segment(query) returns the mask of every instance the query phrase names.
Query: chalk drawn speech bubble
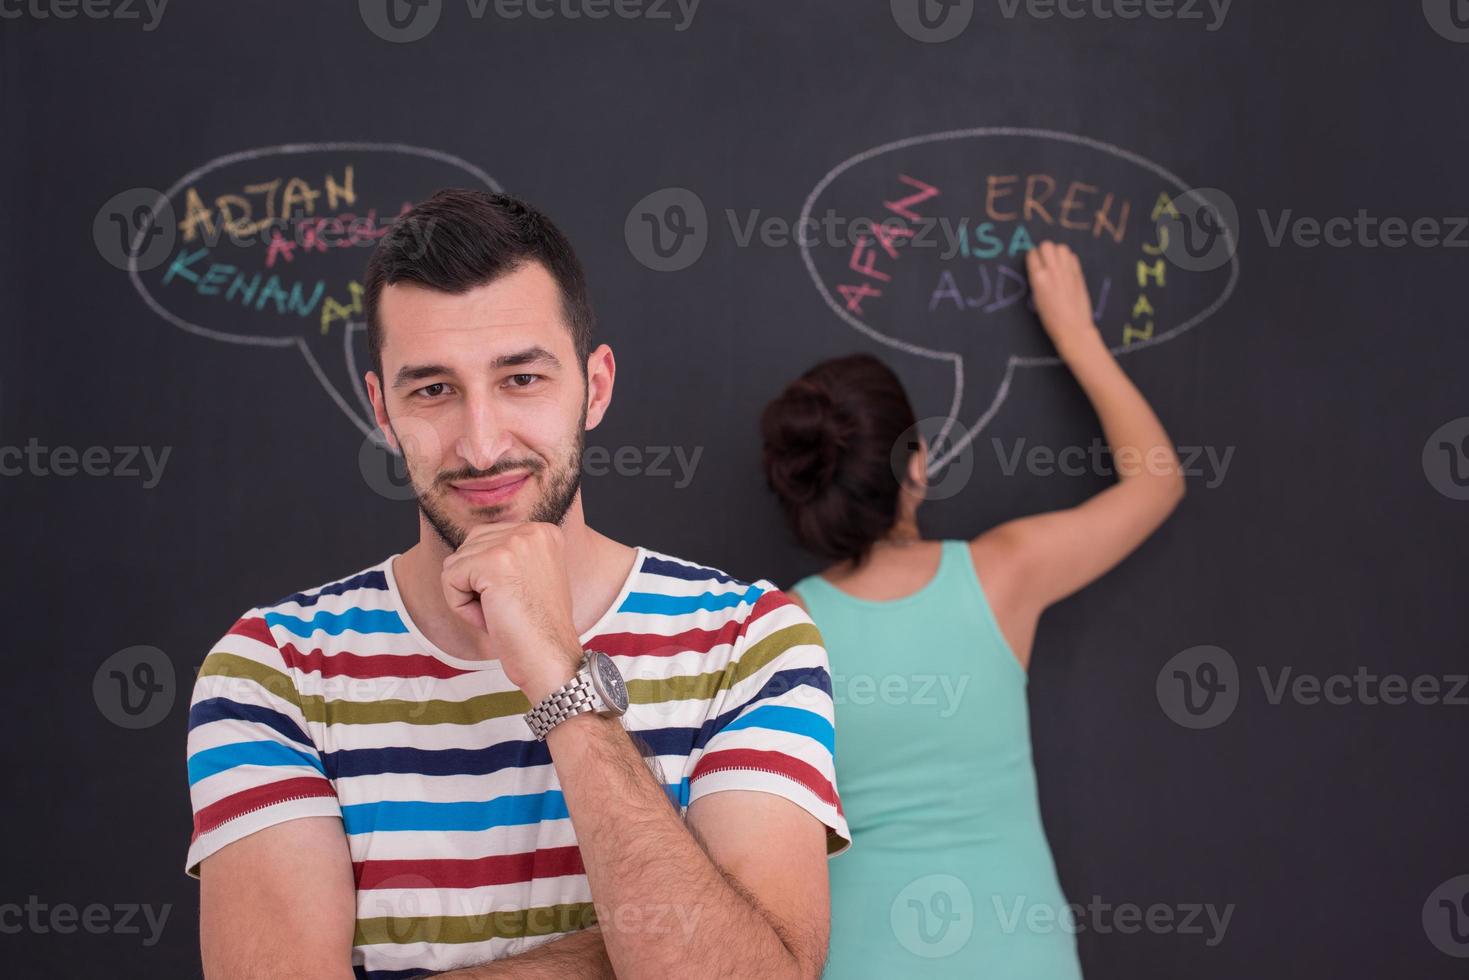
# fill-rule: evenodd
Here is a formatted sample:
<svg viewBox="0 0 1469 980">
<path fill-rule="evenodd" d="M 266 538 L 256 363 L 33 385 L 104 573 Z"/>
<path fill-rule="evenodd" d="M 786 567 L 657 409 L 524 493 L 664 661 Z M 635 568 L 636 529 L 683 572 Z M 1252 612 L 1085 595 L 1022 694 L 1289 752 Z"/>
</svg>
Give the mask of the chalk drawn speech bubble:
<svg viewBox="0 0 1469 980">
<path fill-rule="evenodd" d="M 1023 253 L 1046 237 L 1072 245 L 1082 260 L 1102 336 L 1116 356 L 1175 339 L 1213 316 L 1231 297 L 1239 276 L 1236 229 L 1221 226 L 1229 260 L 1209 269 L 1187 268 L 1168 260 L 1170 230 L 1187 229 L 1189 216 L 1176 213 L 1186 198 L 1200 200 L 1178 176 L 1138 154 L 1085 136 L 1043 129 L 991 127 L 933 133 L 882 144 L 842 161 L 818 182 L 803 204 L 800 220 L 802 259 L 819 294 L 840 320 L 880 343 L 913 355 L 952 363 L 955 387 L 944 422 L 930 449 L 929 468 L 933 474 L 961 453 L 994 417 L 1008 395 L 1015 369 L 1061 364 L 1029 305 Z M 991 397 L 967 428 L 961 419 L 967 383 Z"/>
<path fill-rule="evenodd" d="M 356 350 L 366 324 L 362 316 L 360 283 L 373 244 L 407 207 L 446 186 L 470 186 L 500 192 L 500 186 L 481 168 L 446 152 L 398 143 L 324 142 L 289 144 L 247 150 L 217 157 L 188 172 L 152 199 L 151 212 L 137 227 L 125 264 L 136 290 L 155 314 L 182 330 L 220 342 L 265 347 L 296 347 L 332 401 L 363 434 L 380 442 Z M 162 230 L 171 250 L 155 259 L 145 259 Z M 131 215 L 99 215 L 99 224 L 112 217 L 121 226 Z"/>
</svg>

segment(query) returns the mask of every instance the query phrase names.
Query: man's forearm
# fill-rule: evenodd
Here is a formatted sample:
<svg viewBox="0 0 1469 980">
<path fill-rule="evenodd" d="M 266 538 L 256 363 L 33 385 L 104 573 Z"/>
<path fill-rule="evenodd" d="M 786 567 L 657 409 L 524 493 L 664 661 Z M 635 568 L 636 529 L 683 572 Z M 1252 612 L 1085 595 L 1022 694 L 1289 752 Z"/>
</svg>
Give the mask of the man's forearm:
<svg viewBox="0 0 1469 980">
<path fill-rule="evenodd" d="M 821 969 L 791 948 L 771 920 L 724 875 L 695 840 L 618 720 L 585 713 L 561 723 L 546 736 L 582 855 L 609 960 L 622 980 L 676 976 L 791 978 L 813 976 Z"/>
<path fill-rule="evenodd" d="M 434 975 L 445 980 L 564 980 L 568 977 L 587 978 L 594 980 L 616 980 L 603 940 L 600 926 L 593 926 L 544 943 L 525 953 L 497 961 Z"/>
</svg>

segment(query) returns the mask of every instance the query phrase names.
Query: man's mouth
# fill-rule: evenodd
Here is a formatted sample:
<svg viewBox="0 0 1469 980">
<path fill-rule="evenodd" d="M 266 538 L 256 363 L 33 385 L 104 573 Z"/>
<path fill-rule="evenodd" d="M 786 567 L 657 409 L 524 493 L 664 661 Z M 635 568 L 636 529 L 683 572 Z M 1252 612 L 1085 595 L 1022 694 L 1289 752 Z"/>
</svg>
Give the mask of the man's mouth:
<svg viewBox="0 0 1469 980">
<path fill-rule="evenodd" d="M 457 495 L 472 506 L 479 507 L 503 504 L 515 495 L 526 483 L 533 474 L 529 471 L 522 471 L 489 478 L 455 481 L 449 484 Z"/>
</svg>

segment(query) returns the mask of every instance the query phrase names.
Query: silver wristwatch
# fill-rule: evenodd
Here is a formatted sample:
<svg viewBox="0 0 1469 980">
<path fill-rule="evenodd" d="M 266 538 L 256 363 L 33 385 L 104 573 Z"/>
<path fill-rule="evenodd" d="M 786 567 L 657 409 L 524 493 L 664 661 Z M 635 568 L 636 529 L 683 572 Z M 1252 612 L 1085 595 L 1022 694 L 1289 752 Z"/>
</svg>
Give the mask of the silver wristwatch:
<svg viewBox="0 0 1469 980">
<path fill-rule="evenodd" d="M 609 656 L 600 652 L 590 651 L 585 653 L 579 671 L 566 685 L 549 695 L 524 715 L 527 725 L 538 740 L 543 740 L 555 726 L 569 718 L 582 713 L 596 712 L 605 716 L 621 716 L 627 711 L 628 695 L 623 677 Z"/>
</svg>

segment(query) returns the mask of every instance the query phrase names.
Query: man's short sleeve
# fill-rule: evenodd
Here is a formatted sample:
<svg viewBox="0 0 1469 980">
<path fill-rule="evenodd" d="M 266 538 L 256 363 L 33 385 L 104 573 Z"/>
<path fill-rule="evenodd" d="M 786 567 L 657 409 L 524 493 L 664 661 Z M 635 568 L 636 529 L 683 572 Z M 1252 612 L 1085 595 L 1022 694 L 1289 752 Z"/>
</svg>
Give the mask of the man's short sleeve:
<svg viewBox="0 0 1469 980">
<path fill-rule="evenodd" d="M 835 784 L 834 710 L 828 658 L 819 632 L 804 610 L 766 580 L 755 584 L 762 590 L 737 640 L 725 675 L 727 686 L 710 738 L 690 777 L 689 802 L 722 790 L 756 790 L 785 797 L 811 813 L 827 827 L 828 855 L 840 853 L 850 845 L 850 835 Z"/>
<path fill-rule="evenodd" d="M 199 863 L 222 847 L 262 829 L 297 818 L 341 815 L 334 787 L 327 778 L 320 755 L 308 732 L 305 702 L 260 610 L 252 610 L 237 622 L 205 658 L 195 683 L 189 718 L 187 765 L 193 813 L 193 833 L 186 861 L 186 873 L 197 878 Z"/>
</svg>

